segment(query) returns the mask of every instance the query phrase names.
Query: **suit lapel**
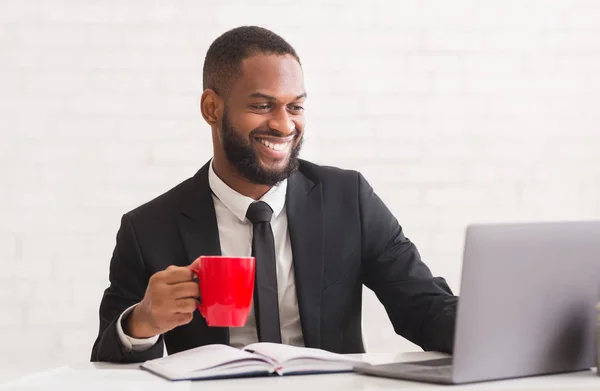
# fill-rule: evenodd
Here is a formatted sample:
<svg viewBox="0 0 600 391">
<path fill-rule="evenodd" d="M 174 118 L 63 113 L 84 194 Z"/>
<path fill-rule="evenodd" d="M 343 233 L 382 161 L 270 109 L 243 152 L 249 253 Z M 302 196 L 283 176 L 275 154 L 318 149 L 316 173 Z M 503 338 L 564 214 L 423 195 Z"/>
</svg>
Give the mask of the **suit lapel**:
<svg viewBox="0 0 600 391">
<path fill-rule="evenodd" d="M 183 244 L 186 251 L 189 265 L 201 255 L 221 255 L 221 251 L 215 210 L 211 192 L 208 181 L 209 162 L 203 166 L 193 178 L 194 183 L 188 199 L 183 202 L 181 212 L 177 219 Z M 203 317 L 196 313 L 192 323 L 196 323 L 198 328 L 206 328 L 207 341 L 211 343 L 229 343 L 229 328 L 208 327 Z"/>
<path fill-rule="evenodd" d="M 183 242 L 188 257 L 189 265 L 200 255 L 221 255 L 219 236 L 215 210 L 210 188 L 208 182 L 208 176 L 209 162 L 198 171 L 198 173 L 193 177 L 194 185 L 189 198 L 184 203 L 178 221 Z"/>
<path fill-rule="evenodd" d="M 324 239 L 323 202 L 322 187 L 320 183 L 315 184 L 302 173 L 298 171 L 289 178 L 286 200 L 286 207 L 288 219 L 288 227 L 292 249 L 294 270 L 300 317 L 304 340 L 306 347 L 321 347 L 321 300 L 324 264 Z"/>
</svg>

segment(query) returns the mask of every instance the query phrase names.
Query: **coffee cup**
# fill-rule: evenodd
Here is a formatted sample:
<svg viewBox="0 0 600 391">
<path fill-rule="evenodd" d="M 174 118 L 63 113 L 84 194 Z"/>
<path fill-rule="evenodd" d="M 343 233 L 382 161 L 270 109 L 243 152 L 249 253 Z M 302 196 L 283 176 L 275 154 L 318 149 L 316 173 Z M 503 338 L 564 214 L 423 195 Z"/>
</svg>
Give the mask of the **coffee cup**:
<svg viewBox="0 0 600 391">
<path fill-rule="evenodd" d="M 245 325 L 250 311 L 254 288 L 255 270 L 255 257 L 205 256 L 200 256 L 190 267 L 197 277 L 200 291 L 200 298 L 197 308 L 210 327 L 241 327 Z"/>
</svg>

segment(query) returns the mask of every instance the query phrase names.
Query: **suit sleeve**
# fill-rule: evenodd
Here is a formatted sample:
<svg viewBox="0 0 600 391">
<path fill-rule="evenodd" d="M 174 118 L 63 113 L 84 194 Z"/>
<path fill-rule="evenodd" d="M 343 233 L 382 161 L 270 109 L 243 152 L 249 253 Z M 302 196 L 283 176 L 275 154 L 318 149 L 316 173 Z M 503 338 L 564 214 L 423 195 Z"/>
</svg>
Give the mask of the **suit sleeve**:
<svg viewBox="0 0 600 391">
<path fill-rule="evenodd" d="M 358 174 L 359 197 L 362 237 L 362 254 L 365 285 L 373 291 L 383 305 L 393 325 L 395 332 L 426 350 L 452 353 L 457 304 L 458 298 L 452 292 L 443 278 L 433 277 L 431 271 L 421 259 L 416 247 L 404 234 L 401 227 L 395 218 L 362 175 Z"/>
<path fill-rule="evenodd" d="M 123 215 L 117 237 L 116 244 L 110 264 L 110 271 L 109 275 L 110 285 L 105 291 L 100 305 L 99 316 L 100 323 L 98 336 L 93 346 L 91 357 L 91 361 L 104 361 L 122 363 L 141 362 L 163 356 L 163 337 L 161 336 L 156 344 L 149 349 L 142 352 L 136 352 L 126 348 L 119 337 L 116 323 L 124 311 L 142 300 L 150 277 L 143 260 L 132 221 L 127 215 Z"/>
</svg>

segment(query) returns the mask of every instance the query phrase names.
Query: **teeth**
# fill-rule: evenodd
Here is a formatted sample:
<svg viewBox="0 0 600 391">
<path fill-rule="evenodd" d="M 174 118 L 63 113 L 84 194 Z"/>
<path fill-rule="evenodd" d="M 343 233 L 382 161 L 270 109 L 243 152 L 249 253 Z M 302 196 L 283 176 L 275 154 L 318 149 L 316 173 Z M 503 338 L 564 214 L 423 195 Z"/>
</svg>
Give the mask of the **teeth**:
<svg viewBox="0 0 600 391">
<path fill-rule="evenodd" d="M 262 139 L 258 139 L 259 142 L 264 145 L 274 150 L 279 151 L 280 151 L 286 148 L 289 143 L 290 142 L 280 143 L 272 143 L 268 141 Z"/>
</svg>

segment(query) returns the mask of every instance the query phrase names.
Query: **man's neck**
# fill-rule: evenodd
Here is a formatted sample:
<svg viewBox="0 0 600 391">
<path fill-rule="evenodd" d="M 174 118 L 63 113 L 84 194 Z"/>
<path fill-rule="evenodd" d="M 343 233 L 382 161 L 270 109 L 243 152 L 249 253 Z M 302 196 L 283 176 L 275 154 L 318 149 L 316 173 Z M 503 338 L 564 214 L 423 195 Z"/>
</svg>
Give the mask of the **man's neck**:
<svg viewBox="0 0 600 391">
<path fill-rule="evenodd" d="M 224 183 L 237 192 L 243 195 L 251 198 L 255 200 L 258 200 L 272 188 L 265 185 L 258 185 L 249 181 L 241 175 L 228 163 L 223 164 L 214 159 L 212 160 L 213 168 L 216 174 Z"/>
</svg>

